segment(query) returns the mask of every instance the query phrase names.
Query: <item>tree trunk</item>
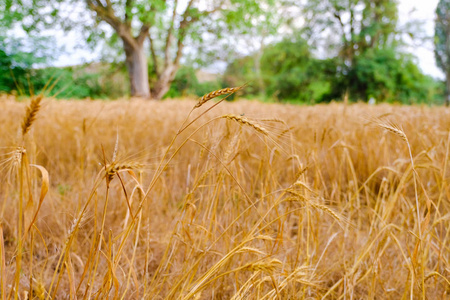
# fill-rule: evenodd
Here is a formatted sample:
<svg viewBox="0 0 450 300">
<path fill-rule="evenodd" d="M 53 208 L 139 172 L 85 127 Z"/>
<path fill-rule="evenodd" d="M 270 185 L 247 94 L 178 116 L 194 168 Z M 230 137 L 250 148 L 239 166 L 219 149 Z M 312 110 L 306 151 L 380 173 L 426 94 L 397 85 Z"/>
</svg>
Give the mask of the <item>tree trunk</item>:
<svg viewBox="0 0 450 300">
<path fill-rule="evenodd" d="M 169 65 L 168 67 L 163 70 L 158 79 L 152 92 L 153 92 L 152 95 L 154 99 L 159 100 L 169 91 L 171 83 L 172 83 L 175 77 L 178 67 L 174 65 Z"/>
<path fill-rule="evenodd" d="M 148 71 L 147 58 L 145 54 L 143 43 L 136 43 L 132 45 L 125 41 L 123 41 L 126 58 L 126 64 L 129 76 L 131 93 L 131 97 L 140 97 L 150 99 L 151 95 L 150 92 L 148 76 Z"/>
<path fill-rule="evenodd" d="M 261 95 L 265 95 L 265 86 L 264 82 L 261 67 L 261 63 L 264 52 L 265 46 L 264 38 L 265 40 L 265 35 L 261 38 L 261 43 L 259 49 L 256 53 L 254 60 L 256 72 L 256 77 L 258 86 L 259 94 Z"/>
</svg>

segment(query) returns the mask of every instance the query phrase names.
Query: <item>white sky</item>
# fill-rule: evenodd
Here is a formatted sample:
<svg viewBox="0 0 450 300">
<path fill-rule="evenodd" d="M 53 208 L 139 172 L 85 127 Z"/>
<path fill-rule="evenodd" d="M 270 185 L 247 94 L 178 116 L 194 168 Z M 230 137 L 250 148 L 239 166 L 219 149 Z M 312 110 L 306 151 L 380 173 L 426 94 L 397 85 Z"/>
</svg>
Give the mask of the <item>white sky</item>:
<svg viewBox="0 0 450 300">
<path fill-rule="evenodd" d="M 423 28 L 425 36 L 434 37 L 434 15 L 437 4 L 439 0 L 399 0 L 399 19 L 400 26 L 408 21 L 412 19 L 419 20 L 424 22 Z M 80 43 L 80 38 L 74 33 L 67 34 L 62 32 L 56 32 L 56 38 L 59 44 L 65 46 L 67 53 L 60 56 L 54 65 L 60 66 L 71 65 L 92 61 L 95 57 L 91 50 L 76 49 L 76 45 Z M 444 78 L 444 75 L 436 65 L 433 49 L 435 48 L 431 39 L 425 43 L 420 45 L 411 45 L 407 50 L 415 55 L 418 59 L 419 65 L 423 72 L 437 78 Z"/>
<path fill-rule="evenodd" d="M 424 21 L 423 31 L 424 29 L 426 36 L 434 37 L 434 14 L 439 0 L 399 0 L 399 12 L 400 24 L 403 24 L 412 18 L 418 20 Z M 434 77 L 444 78 L 444 75 L 436 65 L 434 54 L 434 46 L 432 38 L 431 40 L 424 44 L 419 46 L 411 46 L 408 50 L 418 58 L 420 66 L 424 73 L 428 74 Z"/>
</svg>

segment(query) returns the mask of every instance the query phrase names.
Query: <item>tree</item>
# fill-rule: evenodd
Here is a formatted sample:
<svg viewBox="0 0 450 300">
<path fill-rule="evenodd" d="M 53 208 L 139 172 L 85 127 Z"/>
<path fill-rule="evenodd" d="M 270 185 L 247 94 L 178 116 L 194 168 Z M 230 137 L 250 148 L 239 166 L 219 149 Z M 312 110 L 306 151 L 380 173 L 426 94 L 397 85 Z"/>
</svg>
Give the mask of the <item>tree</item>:
<svg viewBox="0 0 450 300">
<path fill-rule="evenodd" d="M 44 64 L 52 55 L 48 46 L 52 44 L 52 40 L 42 37 L 26 38 L 16 38 L 8 36 L 4 36 L 0 35 L 0 91 L 10 92 L 17 89 L 22 93 L 26 93 L 34 87 L 29 87 L 29 80 L 27 75 L 32 67 L 39 64 Z"/>
<path fill-rule="evenodd" d="M 444 73 L 446 78 L 446 105 L 450 105 L 450 0 L 440 0 L 436 9 L 435 41 L 435 55 L 437 64 L 441 69 Z"/>
<path fill-rule="evenodd" d="M 29 86 L 30 79 L 27 77 L 30 69 L 38 65 L 43 66 L 48 59 L 57 55 L 58 49 L 55 47 L 53 38 L 42 36 L 16 37 L 18 29 L 14 26 L 23 21 L 24 15 L 21 11 L 15 10 L 13 8 L 14 1 L 10 0 L 0 1 L 0 91 L 5 92 L 11 92 L 14 90 L 19 90 L 19 93 L 25 94 L 34 88 Z"/>
<path fill-rule="evenodd" d="M 177 11 L 179 1 L 175 0 L 171 8 L 172 14 L 167 31 L 165 45 L 162 67 L 156 55 L 154 41 L 150 33 L 150 29 L 157 24 L 157 14 L 165 11 L 170 8 L 165 1 L 135 1 L 131 0 L 123 1 L 113 1 L 86 0 L 89 9 L 93 11 L 98 19 L 107 23 L 113 28 L 122 41 L 126 57 L 126 64 L 130 79 L 131 95 L 148 98 L 151 97 L 148 76 L 147 56 L 145 52 L 144 43 L 148 37 L 150 41 L 150 46 L 153 63 L 158 79 L 153 89 L 153 98 L 160 99 L 168 91 L 178 69 L 179 68 L 186 37 L 188 33 L 189 27 L 200 19 L 202 15 L 206 15 L 210 13 L 209 11 L 200 12 L 199 9 L 193 6 L 195 0 L 190 0 L 183 13 L 180 16 Z M 137 34 L 133 34 L 133 22 L 139 22 L 137 26 L 139 29 Z M 172 47 L 176 43 L 175 55 L 171 55 Z M 123 16 L 118 16 L 121 11 Z"/>
<path fill-rule="evenodd" d="M 352 98 L 357 99 L 368 99 L 373 97 L 378 101 L 399 102 L 407 104 L 429 102 L 434 100 L 439 88 L 435 81 L 421 72 L 411 55 L 399 53 L 395 48 L 386 48 L 378 49 L 370 49 L 355 57 L 353 65 L 348 74 L 341 75 L 333 82 L 332 91 L 328 98 L 331 99 L 338 97 L 348 91 Z"/>
<path fill-rule="evenodd" d="M 266 48 L 262 56 L 262 69 L 267 87 L 267 93 L 279 99 L 298 99 L 307 101 L 311 99 L 309 93 L 309 88 L 310 82 L 315 79 L 308 75 L 311 65 L 312 59 L 308 45 L 304 40 L 296 41 L 291 41 L 286 39 L 278 43 L 270 46 Z"/>
<path fill-rule="evenodd" d="M 261 5 L 270 5 L 271 0 L 262 1 L 212 0 L 207 1 L 191 0 L 184 1 L 180 0 L 85 0 L 83 5 L 79 2 L 68 0 L 56 0 L 51 2 L 44 0 L 35 0 L 31 1 L 19 0 L 19 4 L 11 6 L 24 15 L 33 17 L 34 22 L 30 29 L 38 28 L 39 24 L 48 25 L 56 20 L 61 27 L 66 30 L 82 27 L 89 36 L 90 40 L 99 41 L 94 36 L 104 38 L 110 37 L 116 38 L 121 42 L 130 81 L 131 95 L 148 98 L 161 99 L 169 89 L 179 67 L 187 44 L 196 51 L 201 50 L 202 42 L 205 36 L 213 34 L 217 36 L 221 28 L 228 26 L 242 28 L 249 25 L 259 13 Z M 152 66 L 156 79 L 150 87 L 148 73 L 148 65 Z M 151 65 L 147 61 L 147 53 L 150 53 Z"/>
<path fill-rule="evenodd" d="M 348 91 L 353 99 L 367 100 L 371 97 L 375 97 L 379 100 L 408 102 L 407 97 L 412 101 L 419 101 L 429 96 L 435 88 L 434 82 L 422 74 L 410 56 L 401 53 L 400 50 L 405 36 L 416 37 L 415 27 L 410 24 L 400 29 L 397 24 L 398 18 L 397 0 L 309 0 L 304 10 L 308 26 L 305 31 L 307 39 L 313 44 L 324 40 L 324 36 L 328 35 L 328 44 L 324 45 L 328 50 L 328 56 L 335 56 L 339 65 L 336 80 L 334 80 L 329 99 L 334 99 Z M 406 71 L 410 72 L 409 76 Z"/>
<path fill-rule="evenodd" d="M 309 0 L 304 10 L 307 25 L 305 30 L 308 40 L 316 41 L 325 35 L 329 36 L 327 48 L 336 49 L 339 56 L 345 61 L 347 66 L 351 66 L 355 57 L 369 49 L 388 47 L 392 47 L 396 44 L 398 37 L 398 33 L 396 29 L 398 17 L 397 0 Z"/>
<path fill-rule="evenodd" d="M 309 0 L 304 10 L 308 22 L 305 30 L 306 38 L 314 44 L 320 43 L 324 36 L 328 36 L 327 44 L 321 45 L 328 50 L 328 56 L 335 56 L 334 62 L 338 65 L 336 74 L 331 91 L 324 100 L 336 99 L 348 91 L 353 99 L 367 99 L 372 96 L 370 89 L 374 83 L 369 81 L 377 78 L 371 75 L 363 78 L 354 74 L 360 74 L 358 69 L 362 62 L 371 62 L 373 67 L 379 64 L 373 54 L 383 54 L 382 49 L 393 49 L 398 45 L 399 34 L 396 29 L 398 17 L 397 0 Z M 367 75 L 376 69 L 372 69 Z M 355 79 L 361 80 L 355 83 Z"/>
</svg>

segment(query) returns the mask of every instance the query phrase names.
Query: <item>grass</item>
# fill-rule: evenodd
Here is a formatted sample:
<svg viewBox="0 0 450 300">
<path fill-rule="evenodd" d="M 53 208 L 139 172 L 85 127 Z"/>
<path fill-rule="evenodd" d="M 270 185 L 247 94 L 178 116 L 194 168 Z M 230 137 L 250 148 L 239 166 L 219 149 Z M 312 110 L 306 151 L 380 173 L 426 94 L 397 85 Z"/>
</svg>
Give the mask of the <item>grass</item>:
<svg viewBox="0 0 450 300">
<path fill-rule="evenodd" d="M 0 174 L 1 178 L 0 193 L 0 292 L 3 299 L 178 299 L 448 299 L 450 292 L 450 194 L 448 162 L 450 142 L 450 110 L 443 108 L 331 104 L 308 107 L 259 103 L 250 101 L 230 103 L 209 101 L 221 93 L 209 93 L 199 101 L 132 102 L 68 101 L 34 98 L 29 106 L 5 99 L 0 101 Z"/>
</svg>

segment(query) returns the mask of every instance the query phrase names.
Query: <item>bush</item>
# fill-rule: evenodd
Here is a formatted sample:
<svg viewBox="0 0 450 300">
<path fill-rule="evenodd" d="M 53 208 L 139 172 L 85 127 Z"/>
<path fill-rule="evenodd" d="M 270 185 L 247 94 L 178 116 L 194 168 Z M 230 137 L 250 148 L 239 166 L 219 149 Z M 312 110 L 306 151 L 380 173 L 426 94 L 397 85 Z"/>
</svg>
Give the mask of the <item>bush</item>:
<svg viewBox="0 0 450 300">
<path fill-rule="evenodd" d="M 12 69 L 10 72 L 14 73 L 15 83 L 11 76 L 5 76 L 10 81 L 2 81 L 7 83 L 0 86 L 0 90 L 7 92 L 18 90 L 19 94 L 26 95 L 32 90 L 36 93 L 42 92 L 47 86 L 46 94 L 50 96 L 54 96 L 58 98 L 67 98 L 82 99 L 86 98 L 99 99 L 112 99 L 122 97 L 128 94 L 128 82 L 124 73 L 114 65 L 94 64 L 62 68 L 50 67 L 38 69 Z M 47 89 L 50 85 L 52 90 Z"/>
<path fill-rule="evenodd" d="M 0 36 L 0 91 L 5 92 L 11 92 L 20 86 L 23 82 L 27 82 L 27 71 L 31 68 L 33 64 L 43 62 L 42 58 L 35 57 L 30 53 L 23 51 L 24 45 L 22 40 L 4 37 L 5 36 Z"/>
<path fill-rule="evenodd" d="M 129 85 L 125 69 L 121 65 L 98 63 L 95 63 L 86 65 L 62 68 L 50 68 L 41 70 L 42 82 L 47 82 L 53 76 L 58 76 L 58 82 L 54 89 L 59 98 L 72 98 L 81 99 L 85 98 L 100 99 L 114 99 L 126 96 L 128 95 L 128 87 Z"/>
<path fill-rule="evenodd" d="M 224 75 L 223 81 L 225 86 L 230 87 L 240 86 L 244 83 L 249 83 L 249 86 L 244 89 L 241 93 L 245 96 L 255 96 L 260 95 L 263 91 L 264 87 L 259 87 L 258 84 L 257 69 L 255 65 L 255 61 L 256 57 L 252 56 L 247 56 L 242 58 L 235 60 L 228 65 Z"/>
<path fill-rule="evenodd" d="M 221 84 L 217 81 L 213 81 L 199 82 L 196 75 L 196 71 L 193 67 L 187 66 L 182 66 L 178 71 L 174 80 L 171 85 L 170 89 L 164 98 L 176 98 L 180 97 L 193 96 L 200 97 L 209 92 L 222 88 Z"/>
<path fill-rule="evenodd" d="M 352 98 L 366 101 L 372 97 L 382 102 L 421 103 L 434 101 L 438 101 L 439 91 L 438 84 L 431 78 L 423 74 L 414 62 L 411 56 L 399 53 L 393 49 L 390 48 L 386 49 L 370 49 L 355 58 L 353 65 L 349 68 L 347 74 L 342 74 L 340 78 L 336 81 L 333 87 L 335 98 L 340 92 L 341 96 L 348 89 L 349 93 Z"/>
<path fill-rule="evenodd" d="M 171 86 L 169 90 L 163 98 L 174 98 L 191 95 L 193 93 L 193 89 L 198 85 L 198 81 L 195 72 L 195 70 L 191 67 L 182 66 L 178 71 L 173 82 L 172 82 Z"/>
<path fill-rule="evenodd" d="M 259 86 L 258 70 L 255 63 L 257 58 L 253 56 L 245 57 L 235 61 L 228 66 L 225 75 L 225 81 L 228 86 L 234 86 L 243 82 L 250 82 L 250 87 L 245 90 L 246 93 L 256 96 L 263 92 L 267 97 L 281 101 L 298 101 L 312 103 L 319 101 L 323 98 L 323 95 L 329 94 L 331 86 L 331 80 L 335 75 L 337 66 L 334 60 L 320 60 L 313 58 L 310 52 L 308 45 L 304 39 L 294 40 L 285 39 L 279 43 L 269 46 L 264 51 L 260 63 L 263 86 Z"/>
</svg>

